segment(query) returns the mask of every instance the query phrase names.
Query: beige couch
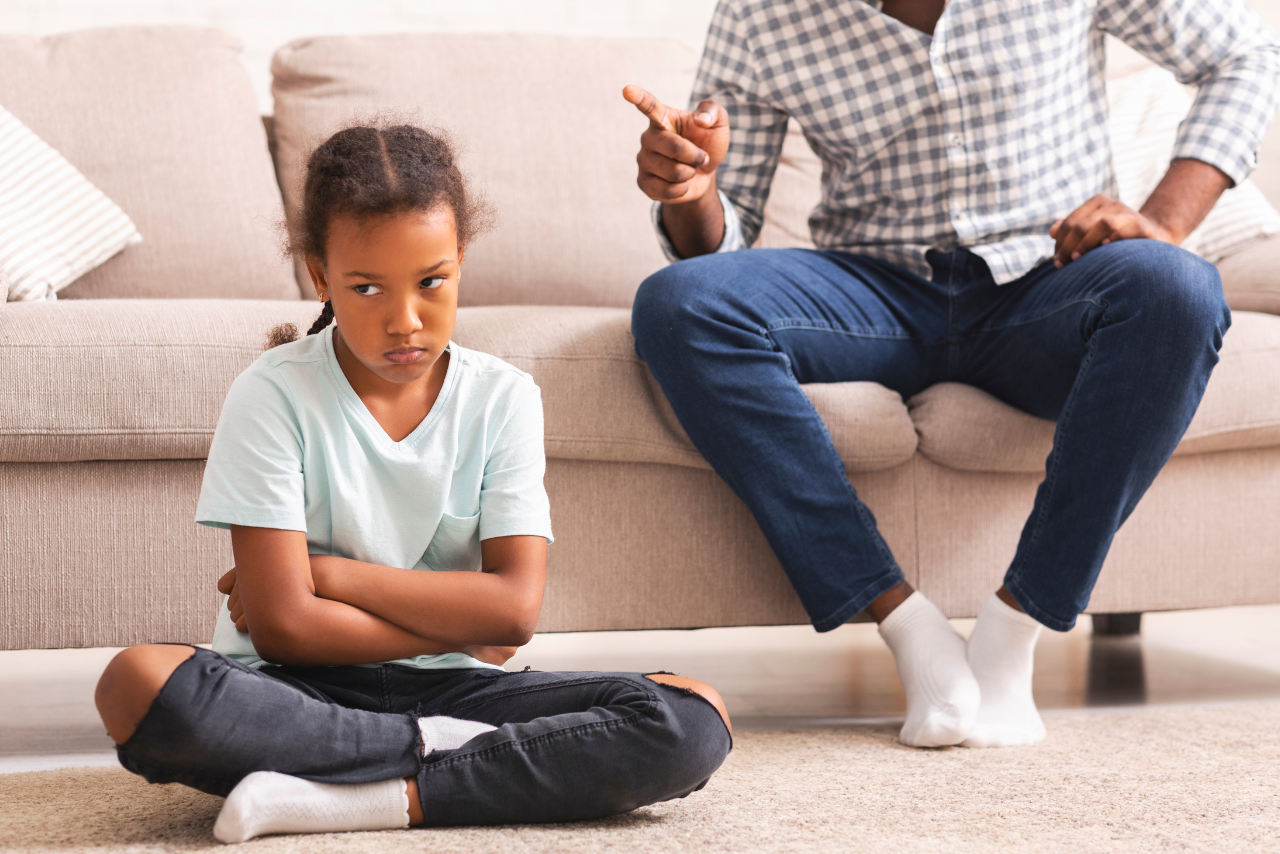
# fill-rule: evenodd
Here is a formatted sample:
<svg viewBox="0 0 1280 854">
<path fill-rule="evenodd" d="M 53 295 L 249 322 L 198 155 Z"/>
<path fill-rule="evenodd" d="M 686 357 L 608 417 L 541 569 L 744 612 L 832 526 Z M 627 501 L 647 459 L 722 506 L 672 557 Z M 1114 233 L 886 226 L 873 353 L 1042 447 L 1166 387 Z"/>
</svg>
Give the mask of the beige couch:
<svg viewBox="0 0 1280 854">
<path fill-rule="evenodd" d="M 212 634 L 216 578 L 231 561 L 227 536 L 192 522 L 205 453 L 227 385 L 261 352 L 267 329 L 282 321 L 309 324 L 318 307 L 276 247 L 276 225 L 293 200 L 305 151 L 342 121 L 386 111 L 448 126 L 466 151 L 467 165 L 499 210 L 501 223 L 468 252 L 456 339 L 529 370 L 544 390 L 549 489 L 556 532 L 541 631 L 805 623 L 805 614 L 750 515 L 694 450 L 632 349 L 628 307 L 639 281 L 664 263 L 650 231 L 647 202 L 634 187 L 633 153 L 644 122 L 618 95 L 625 82 L 643 82 L 667 101 L 683 103 L 698 58 L 675 42 L 584 40 L 538 36 L 394 36 L 310 39 L 284 47 L 274 60 L 276 114 L 264 124 L 228 36 L 190 27 L 85 31 L 38 40 L 0 36 L 0 102 L 62 152 L 134 218 L 146 239 L 66 289 L 59 302 L 0 306 L 0 648 L 121 645 L 145 641 L 207 641 Z M 1184 443 L 1119 536 L 1090 606 L 1097 613 L 1280 602 L 1280 316 L 1280 287 L 1270 240 L 1221 264 L 1236 318 L 1206 398 Z M 1054 427 L 962 385 L 937 386 L 908 401 L 873 383 L 808 386 L 846 463 L 850 478 L 874 512 L 909 578 L 952 616 L 972 615 L 1004 571 L 1038 483 Z M 813 158 L 793 134 L 770 203 L 764 245 L 802 245 L 808 201 L 816 192 Z M 1272 199 L 1280 199 L 1280 170 L 1258 179 Z"/>
</svg>

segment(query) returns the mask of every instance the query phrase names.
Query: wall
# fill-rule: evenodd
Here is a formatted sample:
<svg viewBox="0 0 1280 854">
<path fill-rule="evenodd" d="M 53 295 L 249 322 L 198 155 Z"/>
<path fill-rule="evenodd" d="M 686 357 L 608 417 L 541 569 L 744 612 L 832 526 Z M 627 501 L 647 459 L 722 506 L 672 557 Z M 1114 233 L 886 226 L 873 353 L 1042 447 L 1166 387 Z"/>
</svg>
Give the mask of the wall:
<svg viewBox="0 0 1280 854">
<path fill-rule="evenodd" d="M 716 0 L 362 0 L 356 3 L 349 0 L 0 0 L 0 32 L 37 35 L 91 27 L 149 24 L 182 24 L 212 26 L 234 34 L 245 44 L 242 59 L 251 76 L 263 113 L 271 113 L 269 62 L 276 47 L 304 36 L 404 31 L 487 32 L 534 32 L 589 36 L 660 36 L 677 38 L 700 50 Z"/>
</svg>

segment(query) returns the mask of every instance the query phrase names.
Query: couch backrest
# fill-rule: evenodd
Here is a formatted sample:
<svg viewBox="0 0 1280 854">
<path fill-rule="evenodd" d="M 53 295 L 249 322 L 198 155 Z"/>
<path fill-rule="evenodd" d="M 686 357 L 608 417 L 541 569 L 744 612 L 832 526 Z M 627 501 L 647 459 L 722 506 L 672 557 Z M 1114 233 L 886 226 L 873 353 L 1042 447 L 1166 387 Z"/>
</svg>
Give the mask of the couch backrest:
<svg viewBox="0 0 1280 854">
<path fill-rule="evenodd" d="M 685 104 L 698 56 L 675 40 L 578 38 L 541 35 L 396 34 L 305 39 L 280 48 L 273 61 L 274 126 L 278 170 L 287 210 L 296 209 L 306 155 L 323 139 L 346 124 L 384 114 L 445 127 L 461 147 L 463 167 L 498 210 L 498 228 L 469 246 L 460 295 L 462 305 L 541 304 L 628 306 L 641 280 L 665 264 L 649 224 L 649 203 L 637 187 L 634 155 L 647 120 L 620 97 L 627 83 L 641 84 L 672 104 Z M 306 294 L 311 288 L 301 269 L 298 283 Z"/>
<path fill-rule="evenodd" d="M 283 213 L 262 125 L 248 75 L 238 61 L 239 42 L 213 29 L 168 26 L 95 29 L 40 38 L 0 36 L 0 103 L 70 161 L 134 220 L 144 239 L 59 292 L 61 297 L 221 297 L 295 299 L 299 296 L 288 265 L 281 259 L 274 231 Z"/>
</svg>

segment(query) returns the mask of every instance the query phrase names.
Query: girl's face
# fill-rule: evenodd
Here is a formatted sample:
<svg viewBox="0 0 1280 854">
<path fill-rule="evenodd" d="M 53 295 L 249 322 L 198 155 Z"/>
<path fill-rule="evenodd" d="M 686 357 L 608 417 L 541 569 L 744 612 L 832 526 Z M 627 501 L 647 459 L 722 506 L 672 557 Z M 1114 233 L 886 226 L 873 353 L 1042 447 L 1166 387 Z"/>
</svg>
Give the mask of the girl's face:
<svg viewBox="0 0 1280 854">
<path fill-rule="evenodd" d="M 395 384 L 415 383 L 432 373 L 452 336 L 456 322 L 457 294 L 463 250 L 458 244 L 453 211 L 445 204 L 431 211 L 402 213 L 372 219 L 336 218 L 330 224 L 323 266 L 310 258 L 307 265 L 320 299 L 331 299 L 337 328 L 335 334 L 358 363 L 372 375 Z"/>
</svg>

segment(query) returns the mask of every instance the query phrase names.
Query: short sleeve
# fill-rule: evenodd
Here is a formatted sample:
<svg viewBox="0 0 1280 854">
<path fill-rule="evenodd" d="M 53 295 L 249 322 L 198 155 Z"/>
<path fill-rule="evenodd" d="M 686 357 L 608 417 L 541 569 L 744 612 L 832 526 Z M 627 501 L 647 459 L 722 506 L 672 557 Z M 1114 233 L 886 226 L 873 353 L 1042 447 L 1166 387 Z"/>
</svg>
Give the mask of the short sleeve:
<svg viewBox="0 0 1280 854">
<path fill-rule="evenodd" d="M 545 462 L 541 392 L 531 381 L 517 392 L 518 400 L 496 437 L 486 459 L 480 494 L 479 540 L 518 535 L 541 536 L 552 542 L 549 502 L 544 486 Z"/>
<path fill-rule="evenodd" d="M 213 527 L 224 528 L 234 525 L 307 531 L 306 521 L 301 432 L 290 396 L 280 380 L 266 375 L 256 365 L 238 377 L 229 391 L 218 422 L 203 477 L 196 522 Z"/>
</svg>

